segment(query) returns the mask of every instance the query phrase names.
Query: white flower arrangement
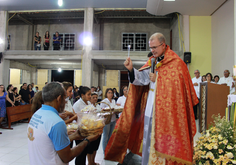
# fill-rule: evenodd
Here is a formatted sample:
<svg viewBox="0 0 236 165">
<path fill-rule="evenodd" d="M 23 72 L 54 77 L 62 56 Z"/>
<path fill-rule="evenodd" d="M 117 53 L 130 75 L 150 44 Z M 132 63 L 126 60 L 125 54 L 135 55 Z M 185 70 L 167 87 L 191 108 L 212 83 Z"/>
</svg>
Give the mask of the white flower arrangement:
<svg viewBox="0 0 236 165">
<path fill-rule="evenodd" d="M 194 154 L 193 161 L 194 159 L 194 164 L 201 165 L 223 165 L 234 164 L 236 165 L 236 153 L 235 132 L 233 128 L 233 123 L 226 120 L 225 117 L 221 118 L 219 114 L 218 116 L 214 117 L 213 115 L 214 121 L 214 126 L 209 129 L 204 133 L 202 135 L 197 142 L 197 144 L 194 149 Z"/>
</svg>

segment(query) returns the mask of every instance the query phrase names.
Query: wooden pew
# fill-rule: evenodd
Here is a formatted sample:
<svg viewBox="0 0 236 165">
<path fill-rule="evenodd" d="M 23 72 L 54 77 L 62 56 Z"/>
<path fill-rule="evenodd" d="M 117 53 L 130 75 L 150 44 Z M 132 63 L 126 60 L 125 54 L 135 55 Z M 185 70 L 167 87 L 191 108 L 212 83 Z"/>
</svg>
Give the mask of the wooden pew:
<svg viewBox="0 0 236 165">
<path fill-rule="evenodd" d="M 32 115 L 31 108 L 31 104 L 27 104 L 29 105 L 23 105 L 12 107 L 8 107 L 6 108 L 7 112 L 8 120 L 8 128 L 5 129 L 14 129 L 12 128 L 11 127 L 11 123 L 14 122 L 25 119 L 28 119 L 28 123 L 29 122 Z"/>
</svg>

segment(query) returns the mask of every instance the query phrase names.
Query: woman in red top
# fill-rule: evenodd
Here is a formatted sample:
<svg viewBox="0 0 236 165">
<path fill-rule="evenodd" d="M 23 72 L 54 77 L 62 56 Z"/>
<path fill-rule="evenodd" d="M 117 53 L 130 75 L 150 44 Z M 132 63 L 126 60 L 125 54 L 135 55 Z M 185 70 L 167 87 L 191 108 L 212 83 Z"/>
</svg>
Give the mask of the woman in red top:
<svg viewBox="0 0 236 165">
<path fill-rule="evenodd" d="M 49 41 L 50 43 L 50 38 L 49 31 L 46 31 L 44 38 L 44 50 L 49 50 L 49 45 L 50 47 Z"/>
</svg>

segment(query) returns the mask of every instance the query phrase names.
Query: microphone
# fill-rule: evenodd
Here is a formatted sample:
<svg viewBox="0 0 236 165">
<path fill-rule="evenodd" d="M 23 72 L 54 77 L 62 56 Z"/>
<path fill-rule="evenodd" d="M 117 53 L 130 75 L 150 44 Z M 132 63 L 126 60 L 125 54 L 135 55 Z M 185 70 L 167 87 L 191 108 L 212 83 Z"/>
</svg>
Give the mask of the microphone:
<svg viewBox="0 0 236 165">
<path fill-rule="evenodd" d="M 151 72 L 154 73 L 155 64 L 156 58 L 152 58 L 151 61 Z"/>
</svg>

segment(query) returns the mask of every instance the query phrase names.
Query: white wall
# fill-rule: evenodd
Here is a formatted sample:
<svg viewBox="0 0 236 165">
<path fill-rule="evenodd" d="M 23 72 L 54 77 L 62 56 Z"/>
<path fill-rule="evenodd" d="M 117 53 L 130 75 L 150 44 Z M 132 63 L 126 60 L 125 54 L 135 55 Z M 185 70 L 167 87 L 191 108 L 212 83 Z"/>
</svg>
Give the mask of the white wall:
<svg viewBox="0 0 236 165">
<path fill-rule="evenodd" d="M 218 74 L 221 77 L 223 77 L 223 73 L 226 69 L 230 70 L 231 74 L 230 76 L 232 76 L 232 72 L 234 63 L 234 45 L 235 47 L 234 40 L 234 0 L 229 0 L 217 11 L 212 15 L 212 74 L 214 75 Z"/>
<path fill-rule="evenodd" d="M 11 35 L 10 50 L 31 50 L 32 44 L 32 26 L 30 25 L 9 25 L 8 28 L 8 34 L 10 34 Z"/>
</svg>

